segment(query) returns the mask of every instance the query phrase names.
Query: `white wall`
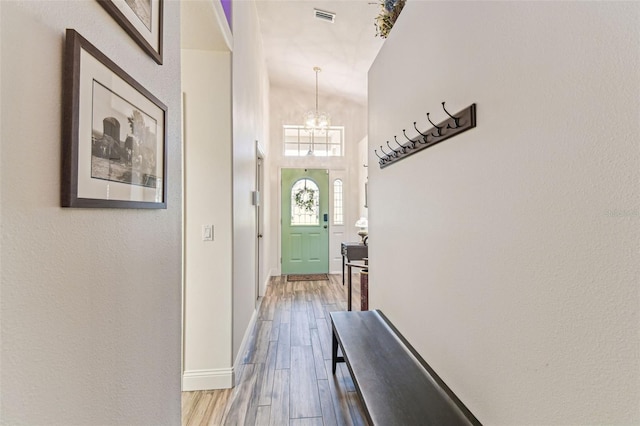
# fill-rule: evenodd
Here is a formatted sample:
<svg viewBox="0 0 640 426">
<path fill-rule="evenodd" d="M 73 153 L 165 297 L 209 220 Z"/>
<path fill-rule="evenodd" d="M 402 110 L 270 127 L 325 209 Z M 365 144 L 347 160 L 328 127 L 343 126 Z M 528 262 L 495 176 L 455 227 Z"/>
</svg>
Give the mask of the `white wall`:
<svg viewBox="0 0 640 426">
<path fill-rule="evenodd" d="M 272 189 L 270 197 L 274 212 L 280 212 L 280 168 L 309 168 L 341 170 L 346 172 L 344 192 L 346 213 L 345 222 L 348 241 L 357 241 L 361 238 L 356 233 L 357 229 L 353 225 L 360 215 L 359 198 L 359 168 L 363 166 L 359 163 L 358 144 L 367 134 L 366 122 L 367 112 L 366 106 L 334 96 L 324 96 L 320 92 L 319 101 L 320 109 L 330 114 L 332 126 L 345 126 L 345 157 L 283 157 L 283 125 L 301 125 L 303 116 L 315 103 L 315 94 L 312 90 L 308 92 L 276 86 L 270 88 L 270 133 L 272 142 L 270 152 L 272 170 L 269 179 L 269 184 Z M 271 256 L 270 261 L 271 269 L 274 274 L 280 274 L 280 214 L 273 214 L 270 224 L 270 232 L 273 237 L 270 241 Z"/>
<path fill-rule="evenodd" d="M 370 305 L 383 311 L 484 424 L 640 424 L 639 261 L 640 96 L 640 4 L 629 2 L 411 2 L 406 7 L 369 72 L 370 237 Z M 444 100 L 452 113 L 476 101 L 478 127 L 380 171 L 372 149 L 417 121 L 426 129 L 426 111 L 439 120 L 446 118 L 439 105 Z"/>
<path fill-rule="evenodd" d="M 268 134 L 265 129 L 268 116 L 265 99 L 268 99 L 268 78 L 264 58 L 258 20 L 254 2 L 233 2 L 233 26 L 234 40 L 232 65 L 233 69 L 233 235 L 233 355 L 237 356 L 254 312 L 257 297 L 256 284 L 256 219 L 255 208 L 252 204 L 252 193 L 256 188 L 256 139 L 268 150 Z"/>
<path fill-rule="evenodd" d="M 184 320 L 184 369 L 183 390 L 213 389 L 231 387 L 233 383 L 232 356 L 232 262 L 231 131 L 231 53 L 202 50 L 182 49 L 182 89 L 185 94 L 185 135 L 184 144 L 185 166 L 185 247 Z M 214 241 L 202 241 L 202 225 L 214 225 Z"/>
<path fill-rule="evenodd" d="M 180 36 L 179 31 L 180 13 L 177 1 L 165 2 L 164 37 L 164 65 L 159 66 L 141 50 L 97 2 L 59 1 L 4 2 L 1 9 L 1 143 L 1 205 L 2 231 L 0 257 L 2 263 L 1 280 L 2 367 L 0 385 L 0 423 L 14 425 L 55 425 L 180 424 L 180 403 L 181 162 L 180 143 Z M 166 210 L 92 209 L 62 209 L 60 203 L 62 61 L 65 29 L 73 27 L 168 106 L 168 197 Z"/>
</svg>

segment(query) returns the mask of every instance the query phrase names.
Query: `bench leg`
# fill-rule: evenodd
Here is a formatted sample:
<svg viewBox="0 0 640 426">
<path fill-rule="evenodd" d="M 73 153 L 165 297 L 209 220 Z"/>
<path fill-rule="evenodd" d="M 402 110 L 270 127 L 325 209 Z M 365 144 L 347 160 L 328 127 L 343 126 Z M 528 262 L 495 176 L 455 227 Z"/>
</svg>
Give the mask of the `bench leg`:
<svg viewBox="0 0 640 426">
<path fill-rule="evenodd" d="M 338 346 L 338 342 L 335 333 L 335 331 L 332 331 L 332 372 L 335 376 L 336 370 L 336 366 L 338 361 L 337 356 Z"/>
<path fill-rule="evenodd" d="M 349 264 L 347 267 L 348 275 L 348 280 L 347 278 L 348 283 L 348 287 L 347 292 L 348 292 L 347 299 L 347 311 L 351 311 L 352 309 L 352 268 Z"/>
</svg>

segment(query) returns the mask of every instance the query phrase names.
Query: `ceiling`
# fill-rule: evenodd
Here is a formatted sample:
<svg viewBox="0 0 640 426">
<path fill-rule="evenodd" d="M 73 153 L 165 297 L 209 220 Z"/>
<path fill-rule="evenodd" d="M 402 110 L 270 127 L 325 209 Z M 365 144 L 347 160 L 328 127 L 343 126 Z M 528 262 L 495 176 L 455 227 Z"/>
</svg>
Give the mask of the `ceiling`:
<svg viewBox="0 0 640 426">
<path fill-rule="evenodd" d="M 377 0 L 256 0 L 256 4 L 266 61 L 271 84 L 277 86 L 313 93 L 315 89 L 315 73 L 313 68 L 317 66 L 322 69 L 318 77 L 320 96 L 333 95 L 364 104 L 367 100 L 367 73 L 384 40 L 375 36 L 374 20 L 381 8 Z M 182 48 L 213 50 L 227 50 L 231 44 L 232 35 L 227 25 L 222 23 L 224 13 L 219 2 L 195 0 L 181 0 L 182 31 L 181 42 Z M 334 24 L 315 18 L 314 9 L 336 13 Z"/>
<path fill-rule="evenodd" d="M 271 84 L 273 85 L 313 92 L 315 88 L 315 73 L 313 69 L 316 65 L 322 69 L 318 77 L 320 95 L 330 95 L 339 96 L 360 103 L 366 103 L 367 95 L 367 73 L 383 42 L 381 38 L 375 36 L 374 20 L 379 11 L 379 3 L 374 0 L 257 0 L 256 4 L 259 18 L 265 56 Z M 315 17 L 314 9 L 319 9 L 337 14 L 333 23 L 320 20 Z"/>
</svg>

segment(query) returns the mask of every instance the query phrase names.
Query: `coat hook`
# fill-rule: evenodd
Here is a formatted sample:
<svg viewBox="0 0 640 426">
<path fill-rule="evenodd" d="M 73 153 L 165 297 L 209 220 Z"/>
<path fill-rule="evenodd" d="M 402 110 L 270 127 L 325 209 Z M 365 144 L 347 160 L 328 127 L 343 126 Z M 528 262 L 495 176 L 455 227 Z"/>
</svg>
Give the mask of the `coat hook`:
<svg viewBox="0 0 640 426">
<path fill-rule="evenodd" d="M 382 164 L 386 162 L 387 161 L 386 159 L 379 156 L 377 152 L 378 151 L 374 149 L 374 152 L 376 156 L 380 159 L 380 163 Z"/>
<path fill-rule="evenodd" d="M 387 154 L 383 149 L 381 144 L 380 146 L 381 151 L 386 157 L 389 162 L 392 157 L 392 155 L 391 154 Z"/>
<path fill-rule="evenodd" d="M 410 148 L 399 143 L 396 136 L 394 134 L 394 139 L 397 145 L 402 149 L 402 152 L 403 154 L 406 153 L 409 149 Z"/>
<path fill-rule="evenodd" d="M 390 146 L 389 141 L 386 141 L 388 147 L 392 150 L 394 154 L 393 155 L 394 158 L 397 158 L 399 154 L 397 153 L 400 152 L 394 149 Z"/>
<path fill-rule="evenodd" d="M 441 129 L 444 128 L 438 126 L 430 120 L 430 113 L 428 113 L 426 114 L 429 122 L 437 129 L 438 133 L 437 135 L 432 135 L 435 137 L 441 137 L 442 135 Z"/>
<path fill-rule="evenodd" d="M 460 118 L 452 116 L 446 109 L 445 106 L 445 102 L 442 102 L 442 105 L 443 109 L 448 116 L 453 119 L 455 123 L 455 127 L 451 127 L 450 123 L 449 125 L 448 123 L 447 128 L 451 129 L 455 129 L 459 127 L 461 127 L 460 126 L 459 122 Z"/>
<path fill-rule="evenodd" d="M 446 102 L 442 101 L 441 105 L 446 116 L 444 119 L 435 118 L 438 122 L 438 124 L 432 121 L 430 112 L 426 112 L 426 116 L 429 124 L 424 125 L 426 128 L 424 132 L 419 129 L 415 120 L 413 126 L 417 134 L 409 136 L 406 129 L 402 129 L 402 134 L 406 140 L 399 140 L 397 135 L 393 135 L 395 146 L 392 146 L 391 139 L 385 141 L 388 148 L 384 148 L 384 143 L 379 146 L 380 152 L 374 150 L 375 154 L 378 158 L 381 169 L 393 164 L 398 160 L 456 136 L 461 133 L 469 129 L 476 127 L 476 104 L 474 103 L 453 115 L 446 109 Z M 435 116 L 439 116 L 436 110 Z M 388 152 L 384 149 L 391 150 Z"/>
<path fill-rule="evenodd" d="M 402 130 L 405 137 L 410 143 L 411 144 L 411 148 L 414 149 L 415 147 L 416 142 L 410 139 L 406 134 L 406 129 L 404 129 Z"/>
<path fill-rule="evenodd" d="M 428 134 L 424 134 L 419 131 L 416 126 L 416 122 L 413 123 L 413 124 L 416 131 L 424 138 L 424 142 L 423 142 L 419 140 L 417 141 L 422 144 L 427 144 L 428 142 Z"/>
</svg>

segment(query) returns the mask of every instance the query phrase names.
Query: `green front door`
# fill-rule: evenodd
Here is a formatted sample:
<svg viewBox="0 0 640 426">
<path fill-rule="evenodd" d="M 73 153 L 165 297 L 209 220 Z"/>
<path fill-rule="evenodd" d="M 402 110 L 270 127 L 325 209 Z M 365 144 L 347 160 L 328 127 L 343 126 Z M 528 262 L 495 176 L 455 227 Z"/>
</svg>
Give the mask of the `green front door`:
<svg viewBox="0 0 640 426">
<path fill-rule="evenodd" d="M 329 268 L 328 229 L 328 171 L 323 169 L 282 169 L 281 175 L 282 189 L 281 211 L 282 215 L 282 274 L 298 274 L 327 273 Z"/>
</svg>

